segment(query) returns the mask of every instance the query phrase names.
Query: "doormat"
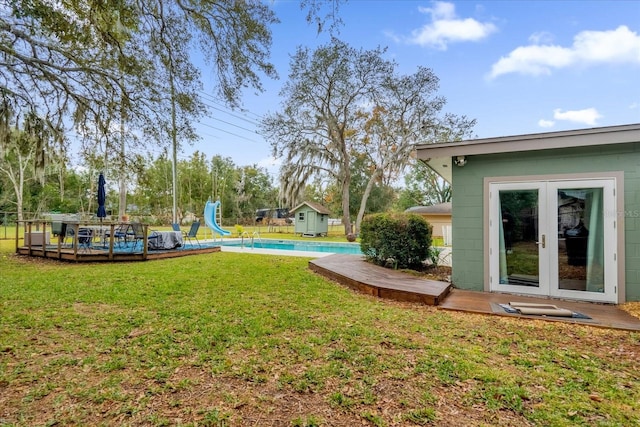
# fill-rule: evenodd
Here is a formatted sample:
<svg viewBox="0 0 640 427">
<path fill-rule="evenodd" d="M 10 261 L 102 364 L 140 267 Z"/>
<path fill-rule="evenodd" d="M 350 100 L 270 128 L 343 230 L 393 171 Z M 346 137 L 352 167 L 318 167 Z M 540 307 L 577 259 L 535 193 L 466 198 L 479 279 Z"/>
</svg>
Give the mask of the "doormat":
<svg viewBox="0 0 640 427">
<path fill-rule="evenodd" d="M 539 316 L 564 318 L 587 319 L 592 319 L 591 317 L 582 313 L 576 312 L 566 309 L 557 307 L 556 305 L 548 304 L 529 303 L 517 302 L 509 302 L 511 303 L 499 304 L 491 304 L 498 306 L 500 310 L 510 314 L 534 315 Z"/>
</svg>

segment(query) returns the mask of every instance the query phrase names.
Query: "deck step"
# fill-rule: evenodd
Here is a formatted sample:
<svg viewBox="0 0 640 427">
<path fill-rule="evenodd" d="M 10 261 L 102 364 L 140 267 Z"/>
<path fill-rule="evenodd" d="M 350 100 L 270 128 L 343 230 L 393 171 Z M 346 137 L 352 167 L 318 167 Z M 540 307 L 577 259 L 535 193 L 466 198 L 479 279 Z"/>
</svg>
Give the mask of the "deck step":
<svg viewBox="0 0 640 427">
<path fill-rule="evenodd" d="M 360 292 L 381 298 L 401 301 L 416 302 L 428 305 L 436 305 L 440 304 L 452 288 L 449 283 L 425 279 L 408 275 L 399 271 L 389 269 L 369 263 L 360 255 L 335 254 L 309 261 L 309 269 L 321 275 Z"/>
</svg>

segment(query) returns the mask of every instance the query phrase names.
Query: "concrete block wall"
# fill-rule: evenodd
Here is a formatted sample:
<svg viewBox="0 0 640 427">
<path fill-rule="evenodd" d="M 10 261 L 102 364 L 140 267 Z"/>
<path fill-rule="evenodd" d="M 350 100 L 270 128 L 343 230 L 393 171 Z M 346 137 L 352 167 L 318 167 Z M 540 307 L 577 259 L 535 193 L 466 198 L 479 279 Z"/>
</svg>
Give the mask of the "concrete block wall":
<svg viewBox="0 0 640 427">
<path fill-rule="evenodd" d="M 599 172 L 624 171 L 624 212 L 613 212 L 624 221 L 625 233 L 625 267 L 626 297 L 627 301 L 640 301 L 640 141 L 638 143 L 540 151 L 467 157 L 467 164 L 463 167 L 453 166 L 452 217 L 453 230 L 452 261 L 453 265 L 452 280 L 455 286 L 464 289 L 483 290 L 485 269 L 489 269 L 484 260 L 484 208 L 485 198 L 483 184 L 485 177 L 497 177 L 588 173 Z"/>
</svg>

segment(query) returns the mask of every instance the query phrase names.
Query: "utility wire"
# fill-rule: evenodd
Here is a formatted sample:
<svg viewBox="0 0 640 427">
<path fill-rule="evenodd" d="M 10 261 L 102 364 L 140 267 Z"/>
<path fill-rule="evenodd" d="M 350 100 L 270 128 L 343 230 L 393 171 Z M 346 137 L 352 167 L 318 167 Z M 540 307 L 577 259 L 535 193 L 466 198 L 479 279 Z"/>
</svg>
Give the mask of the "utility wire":
<svg viewBox="0 0 640 427">
<path fill-rule="evenodd" d="M 257 133 L 255 130 L 249 129 L 233 123 L 218 118 L 212 117 L 211 118 L 212 120 L 216 120 L 223 123 L 227 124 L 246 131 L 249 132 L 258 134 Z M 198 122 L 201 123 L 203 122 Z"/>
<path fill-rule="evenodd" d="M 203 101 L 203 104 L 209 108 L 223 113 L 238 119 L 246 122 L 255 126 L 259 126 L 259 123 L 255 121 L 250 119 L 230 112 L 220 108 L 215 107 L 215 106 L 208 103 L 208 102 L 212 102 L 207 100 L 208 101 Z"/>
<path fill-rule="evenodd" d="M 260 143 L 259 141 L 253 140 L 248 138 L 226 130 L 219 128 L 215 127 L 205 123 L 199 122 L 199 124 L 200 124 L 207 127 L 223 132 L 237 137 L 255 143 Z"/>
<path fill-rule="evenodd" d="M 245 109 L 242 109 L 242 112 L 245 113 L 244 117 L 239 115 L 234 112 L 229 112 L 227 106 L 217 101 L 217 99 L 203 91 L 199 91 L 201 95 L 205 97 L 207 101 L 218 106 L 223 108 L 222 109 L 211 106 L 210 107 L 228 114 L 233 116 L 250 122 L 255 123 L 255 120 L 262 120 L 262 116 Z M 256 118 L 250 118 L 245 115 L 250 113 L 252 115 Z"/>
</svg>

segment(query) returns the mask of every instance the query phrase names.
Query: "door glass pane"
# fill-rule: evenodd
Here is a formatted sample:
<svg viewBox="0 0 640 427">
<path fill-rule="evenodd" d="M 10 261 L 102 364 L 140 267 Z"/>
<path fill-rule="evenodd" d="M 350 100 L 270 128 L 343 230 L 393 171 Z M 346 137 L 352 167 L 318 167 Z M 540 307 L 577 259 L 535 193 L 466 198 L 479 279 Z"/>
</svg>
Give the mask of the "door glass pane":
<svg viewBox="0 0 640 427">
<path fill-rule="evenodd" d="M 558 283 L 559 289 L 595 292 L 604 292 L 604 233 L 603 188 L 584 188 L 568 189 L 558 189 Z"/>
<path fill-rule="evenodd" d="M 538 237 L 538 200 L 539 196 L 537 188 L 529 190 L 499 190 L 499 197 L 500 206 L 499 251 L 500 284 L 523 286 L 539 287 L 539 250 L 536 242 Z"/>
</svg>

